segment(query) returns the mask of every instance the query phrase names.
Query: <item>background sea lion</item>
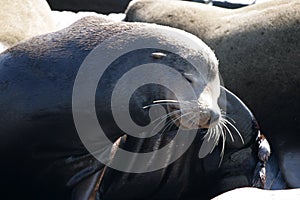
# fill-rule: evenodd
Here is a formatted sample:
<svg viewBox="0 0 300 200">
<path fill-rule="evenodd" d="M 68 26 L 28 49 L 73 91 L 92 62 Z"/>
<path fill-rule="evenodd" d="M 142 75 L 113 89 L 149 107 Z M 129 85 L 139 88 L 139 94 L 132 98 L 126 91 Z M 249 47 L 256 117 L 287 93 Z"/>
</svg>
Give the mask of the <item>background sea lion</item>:
<svg viewBox="0 0 300 200">
<path fill-rule="evenodd" d="M 56 0 L 47 0 L 47 1 L 53 10 L 66 11 L 72 11 L 76 12 L 81 11 L 91 11 L 104 14 L 115 13 L 119 13 L 124 12 L 130 0 L 121 0 L 123 1 L 115 0 L 89 0 L 88 2 L 84 2 L 80 0 L 66 0 L 62 1 Z"/>
<path fill-rule="evenodd" d="M 54 31 L 56 30 L 54 22 L 51 16 L 51 11 L 46 1 L 42 0 L 21 0 L 23 1 L 15 0 L 1 0 L 0 5 L 0 24 L 1 28 L 0 31 L 0 52 L 4 51 L 7 48 L 17 43 L 22 40 L 30 38 L 34 36 Z"/>
<path fill-rule="evenodd" d="M 52 10 L 51 13 L 52 17 L 55 22 L 56 30 L 59 30 L 65 28 L 69 26 L 80 19 L 84 17 L 91 16 L 95 16 L 100 18 L 103 19 L 103 22 L 109 22 L 109 21 L 113 22 L 117 20 L 112 17 L 110 17 L 106 15 L 100 14 L 93 12 L 77 12 L 77 13 L 69 11 L 58 11 Z M 119 21 L 121 21 L 120 19 Z"/>
<path fill-rule="evenodd" d="M 196 35 L 213 48 L 220 62 L 220 70 L 225 86 L 243 99 L 256 115 L 263 131 L 269 136 L 274 146 L 274 152 L 278 153 L 281 168 L 290 187 L 300 187 L 300 175 L 299 171 L 300 165 L 299 142 L 300 96 L 299 90 L 300 64 L 300 34 L 300 5 L 299 1 L 280 0 L 270 1 L 234 10 L 224 9 L 191 2 L 146 0 L 132 2 L 127 10 L 127 21 L 138 21 L 161 24 L 185 30 Z"/>
<path fill-rule="evenodd" d="M 197 43 L 202 51 L 194 51 L 181 44 L 181 38 L 171 37 L 163 37 L 158 31 L 164 27 L 154 25 L 135 23 L 121 23 L 103 22 L 102 18 L 88 17 L 61 31 L 36 37 L 21 43 L 0 54 L 0 113 L 0 131 L 1 135 L 0 148 L 2 162 L 0 166 L 2 195 L 12 198 L 27 197 L 49 199 L 87 199 L 92 196 L 104 195 L 105 190 L 100 189 L 112 185 L 103 183 L 98 191 L 99 179 L 104 176 L 110 177 L 110 173 L 103 174 L 104 165 L 96 160 L 87 150 L 80 139 L 74 124 L 72 112 L 72 92 L 75 78 L 81 64 L 90 52 L 99 44 L 117 34 L 123 34 L 130 31 L 134 32 L 134 38 L 143 38 L 152 37 L 157 38 L 175 48 L 180 48 L 187 55 L 196 55 L 204 63 L 203 70 L 207 69 L 206 62 L 215 63 L 215 58 L 211 50 L 197 38 Z M 257 127 L 252 115 L 247 108 L 229 92 L 228 96 L 239 103 L 226 104 L 228 111 L 237 122 L 236 127 L 239 128 L 244 139 L 244 144 L 238 148 L 229 143 L 227 148 L 225 148 L 224 161 L 219 171 L 218 168 L 222 146 L 218 146 L 211 154 L 204 158 L 206 164 L 191 169 L 207 177 L 212 182 L 224 178 L 225 188 L 222 184 L 212 188 L 216 191 L 207 191 L 202 195 L 209 196 L 236 187 L 249 185 L 257 159 L 257 155 L 253 153 L 253 146 L 257 132 Z M 161 169 L 162 175 L 157 177 L 149 172 L 150 179 L 159 180 L 163 187 L 168 189 L 170 197 L 179 198 L 183 190 L 175 194 L 171 189 L 176 188 L 187 181 L 185 174 L 190 158 L 197 157 L 201 143 L 201 134 L 197 134 L 198 139 L 194 140 L 197 145 L 186 153 L 186 156 L 180 159 L 171 168 L 175 170 L 167 169 Z M 111 119 L 110 105 L 104 104 L 109 95 L 110 85 L 100 85 L 96 97 L 96 102 L 99 119 L 111 140 L 115 141 L 124 134 Z M 190 65 L 177 57 L 153 58 L 151 49 L 146 49 L 142 51 L 136 51 L 133 56 L 128 54 L 129 58 L 121 57 L 131 64 L 130 60 L 148 62 L 175 64 L 171 66 L 186 68 Z M 121 62 L 115 61 L 111 67 L 116 70 L 108 73 L 101 81 L 113 81 L 128 66 Z M 160 140 L 152 138 L 158 145 L 166 143 L 172 139 L 174 132 L 170 131 Z M 143 141 L 131 144 L 136 139 L 132 138 L 124 142 L 124 148 L 134 149 L 138 144 L 143 145 Z M 181 173 L 181 183 L 175 187 L 176 181 L 168 181 L 169 171 L 174 179 Z M 149 186 L 147 182 L 133 182 L 137 184 L 135 191 L 139 188 L 141 192 Z M 140 103 L 145 95 L 147 103 L 152 102 L 148 99 L 153 96 L 153 87 L 150 93 L 144 93 L 140 100 L 132 99 Z M 194 177 L 197 182 L 206 185 L 201 178 Z M 158 147 L 144 146 L 139 151 Z M 116 179 L 112 177 L 105 180 L 113 183 Z M 129 193 L 124 193 L 120 191 L 118 199 Z M 157 193 L 159 198 L 165 198 L 164 193 Z M 149 27 L 148 31 L 138 31 L 144 27 Z M 150 88 L 142 87 L 138 94 Z M 196 193 L 199 191 L 198 184 L 194 184 Z M 143 112 L 140 118 L 135 117 L 136 121 L 143 119 Z M 137 107 L 133 107 L 133 111 L 137 112 Z M 202 159 L 197 159 L 200 163 L 202 163 Z M 18 188 L 18 193 L 13 192 Z M 215 174 L 216 170 L 220 173 Z"/>
<path fill-rule="evenodd" d="M 115 0 L 90 0 L 86 2 L 85 2 L 78 0 L 66 0 L 62 1 L 56 0 L 47 0 L 47 1 L 53 10 L 66 11 L 71 11 L 75 12 L 82 11 L 91 11 L 104 14 L 115 13 L 124 13 L 125 10 L 131 0 L 121 0 L 123 1 Z M 228 0 L 230 1 L 222 0 L 187 0 L 185 1 L 190 1 L 204 3 L 209 3 L 217 6 L 231 8 L 236 8 L 263 1 L 270 1 L 268 0 Z"/>
<path fill-rule="evenodd" d="M 269 200 L 280 200 L 288 198 L 288 199 L 292 200 L 296 200 L 300 198 L 300 189 L 294 189 L 275 191 L 271 191 L 263 190 L 255 188 L 239 188 L 241 189 L 236 189 L 232 191 L 223 194 L 214 198 L 213 200 L 226 200 L 230 199 L 233 200 L 237 200 L 241 198 L 241 196 L 250 196 L 253 198 Z"/>
</svg>

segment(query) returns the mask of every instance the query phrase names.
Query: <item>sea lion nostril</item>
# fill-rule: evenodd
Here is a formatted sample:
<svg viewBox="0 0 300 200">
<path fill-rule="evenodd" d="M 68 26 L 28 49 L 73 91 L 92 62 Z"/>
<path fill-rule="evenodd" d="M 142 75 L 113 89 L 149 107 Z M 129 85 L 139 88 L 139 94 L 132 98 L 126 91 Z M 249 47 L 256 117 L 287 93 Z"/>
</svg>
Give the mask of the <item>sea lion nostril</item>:
<svg viewBox="0 0 300 200">
<path fill-rule="evenodd" d="M 220 114 L 212 110 L 210 111 L 210 115 L 209 124 L 210 124 L 214 123 L 218 121 L 220 117 Z"/>
</svg>

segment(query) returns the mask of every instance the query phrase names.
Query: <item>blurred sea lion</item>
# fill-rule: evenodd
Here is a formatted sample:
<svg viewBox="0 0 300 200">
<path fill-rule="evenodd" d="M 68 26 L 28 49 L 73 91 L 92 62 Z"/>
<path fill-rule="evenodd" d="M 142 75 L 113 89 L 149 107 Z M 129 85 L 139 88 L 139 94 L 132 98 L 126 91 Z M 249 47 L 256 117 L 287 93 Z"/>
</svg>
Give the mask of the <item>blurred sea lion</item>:
<svg viewBox="0 0 300 200">
<path fill-rule="evenodd" d="M 45 0 L 21 0 L 23 1 L 15 0 L 1 0 L 0 5 L 0 27 L 1 25 L 0 34 L 0 52 L 1 52 L 23 40 L 30 38 L 34 36 L 54 31 L 56 30 L 55 24 L 52 18 L 51 12 L 50 8 Z"/>
<path fill-rule="evenodd" d="M 254 188 L 239 188 L 241 189 L 236 189 L 225 193 L 214 198 L 211 200 L 229 200 L 227 199 L 233 200 L 237 200 L 241 199 L 241 196 L 250 196 L 254 198 L 268 200 L 280 200 L 285 199 L 294 200 L 298 200 L 300 197 L 300 189 L 279 190 L 275 190 L 271 191 Z"/>
</svg>

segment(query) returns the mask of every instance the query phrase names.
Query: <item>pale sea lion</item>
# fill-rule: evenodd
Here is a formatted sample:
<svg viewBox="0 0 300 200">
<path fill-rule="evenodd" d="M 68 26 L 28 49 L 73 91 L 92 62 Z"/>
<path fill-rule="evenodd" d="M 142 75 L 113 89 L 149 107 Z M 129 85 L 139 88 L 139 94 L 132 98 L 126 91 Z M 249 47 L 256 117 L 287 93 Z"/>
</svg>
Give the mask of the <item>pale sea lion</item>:
<svg viewBox="0 0 300 200">
<path fill-rule="evenodd" d="M 47 0 L 53 10 L 66 11 L 72 11 L 76 12 L 81 11 L 91 11 L 104 14 L 115 13 L 123 13 L 125 10 L 130 0 L 121 0 L 123 1 L 115 0 L 90 0 L 86 2 L 84 2 L 80 0 L 66 0 L 62 1 L 58 0 Z"/>
<path fill-rule="evenodd" d="M 90 16 L 94 16 L 99 17 L 105 22 L 112 21 L 110 22 L 116 21 L 111 17 L 93 12 L 77 12 L 77 13 L 69 11 L 57 11 L 53 10 L 51 13 L 55 22 L 56 29 L 59 30 L 65 28 L 69 26 L 80 19 L 84 17 Z M 119 21 L 121 21 L 120 19 Z"/>
<path fill-rule="evenodd" d="M 300 197 L 300 189 L 279 190 L 267 191 L 269 190 L 263 190 L 255 188 L 239 188 L 241 189 L 236 189 L 229 192 L 223 194 L 214 198 L 213 200 L 237 200 L 241 199 L 242 195 L 246 197 L 251 196 L 251 198 L 269 200 L 280 200 L 285 199 L 294 200 L 298 200 Z"/>
<path fill-rule="evenodd" d="M 21 0 L 23 1 L 15 0 L 1 0 L 0 5 L 0 27 L 1 25 L 0 33 L 0 47 L 2 46 L 0 52 L 21 41 L 22 40 L 30 38 L 34 36 L 50 32 L 57 30 L 51 15 L 51 11 L 46 1 L 42 0 Z"/>
<path fill-rule="evenodd" d="M 268 135 L 274 145 L 274 151 L 279 155 L 279 162 L 283 173 L 288 182 L 289 187 L 300 187 L 300 175 L 299 170 L 294 170 L 300 168 L 299 137 L 300 128 L 299 123 L 300 103 L 300 95 L 299 91 L 300 83 L 300 56 L 300 11 L 300 1 L 280 0 L 268 1 L 235 10 L 224 9 L 191 2 L 151 0 L 142 1 L 133 1 L 127 9 L 127 21 L 135 21 L 155 23 L 182 29 L 194 34 L 207 43 L 215 52 L 220 62 L 220 70 L 225 86 L 243 99 L 256 115 L 264 133 Z"/>
</svg>

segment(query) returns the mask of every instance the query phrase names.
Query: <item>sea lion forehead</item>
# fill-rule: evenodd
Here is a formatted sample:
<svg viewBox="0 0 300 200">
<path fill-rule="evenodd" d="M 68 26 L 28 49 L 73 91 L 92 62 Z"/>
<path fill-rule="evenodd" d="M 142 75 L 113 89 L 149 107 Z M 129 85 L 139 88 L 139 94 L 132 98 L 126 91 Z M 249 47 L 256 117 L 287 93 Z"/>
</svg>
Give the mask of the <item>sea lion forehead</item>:
<svg viewBox="0 0 300 200">
<path fill-rule="evenodd" d="M 162 47 L 166 45 L 170 51 L 174 53 L 179 55 L 183 58 L 189 61 L 193 61 L 189 64 L 191 64 L 197 68 L 201 67 L 200 72 L 204 69 L 208 70 L 211 75 L 217 75 L 218 71 L 218 61 L 214 53 L 202 40 L 190 33 L 174 28 L 154 24 L 136 23 L 126 23 L 130 26 L 136 26 L 136 28 L 129 30 L 134 32 L 131 37 L 132 38 L 127 38 L 129 42 L 136 39 L 137 37 L 142 38 L 152 38 L 156 40 Z M 162 48 L 162 51 L 152 52 L 151 56 L 155 58 L 168 58 L 169 54 L 164 52 Z"/>
<path fill-rule="evenodd" d="M 155 37 L 159 39 L 162 44 L 168 43 L 170 45 L 179 47 L 176 47 L 182 49 L 181 53 L 185 54 L 185 53 L 189 55 L 194 54 L 199 55 L 199 53 L 204 56 L 208 52 L 209 52 L 213 53 L 211 49 L 200 39 L 194 35 L 185 31 L 178 29 L 170 27 L 160 25 L 152 24 L 144 24 L 147 31 L 142 30 L 140 33 L 138 28 L 137 33 L 142 35 L 144 37 Z M 138 23 L 136 24 L 140 24 L 142 23 Z"/>
</svg>

